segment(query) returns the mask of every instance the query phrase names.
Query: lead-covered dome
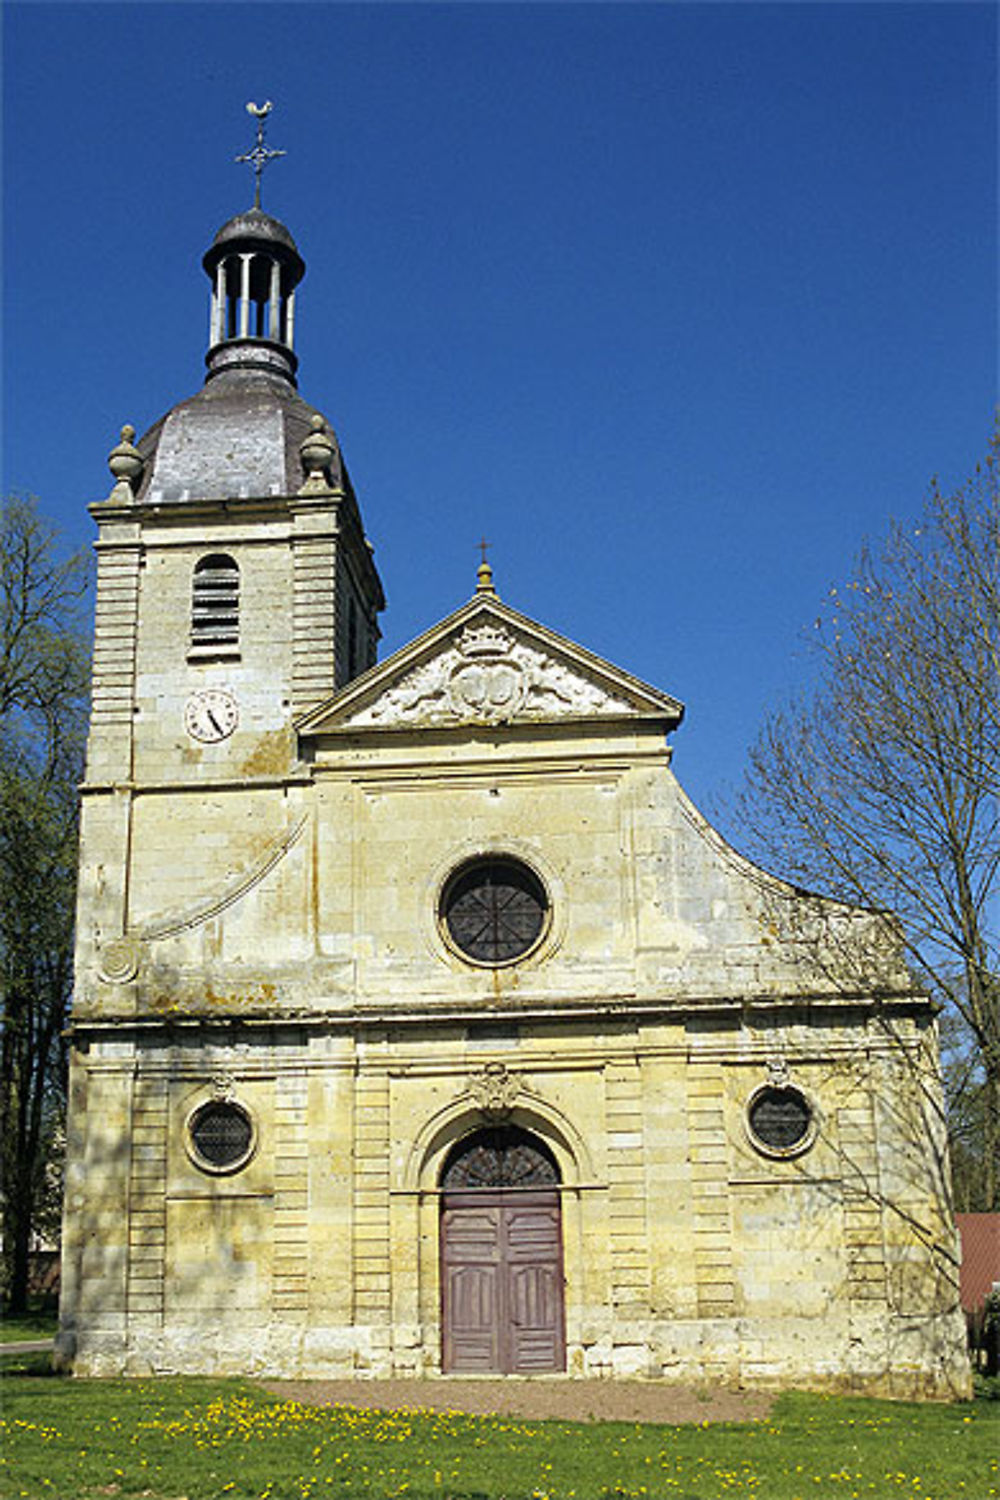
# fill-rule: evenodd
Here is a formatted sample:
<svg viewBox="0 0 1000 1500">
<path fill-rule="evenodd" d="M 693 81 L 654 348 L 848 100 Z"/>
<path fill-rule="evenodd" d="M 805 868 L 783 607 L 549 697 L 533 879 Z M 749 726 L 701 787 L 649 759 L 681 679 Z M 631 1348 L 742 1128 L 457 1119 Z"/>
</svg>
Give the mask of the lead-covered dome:
<svg viewBox="0 0 1000 1500">
<path fill-rule="evenodd" d="M 211 276 L 213 269 L 213 257 L 220 247 L 230 247 L 233 242 L 246 239 L 267 240 L 283 246 L 295 256 L 304 272 L 304 264 L 298 256 L 298 251 L 291 233 L 284 224 L 257 207 L 253 207 L 232 217 L 219 229 L 203 259 L 203 264 Z"/>
<path fill-rule="evenodd" d="M 289 381 L 265 370 L 232 368 L 212 375 L 200 392 L 176 405 L 146 432 L 136 445 L 145 465 L 136 498 L 154 503 L 249 498 L 296 494 L 305 480 L 300 448 L 310 431 L 315 409 L 302 399 Z M 353 493 L 339 447 L 335 442 L 329 476 L 331 487 Z"/>
<path fill-rule="evenodd" d="M 315 412 L 296 392 L 294 340 L 295 290 L 306 269 L 290 231 L 279 221 L 255 207 L 234 216 L 219 229 L 202 261 L 212 283 L 210 333 L 205 386 L 197 394 L 175 405 L 136 444 L 144 465 L 135 498 L 155 503 L 266 497 L 296 493 L 305 481 L 300 447 L 310 432 Z M 334 489 L 352 490 L 335 440 L 327 478 Z"/>
</svg>

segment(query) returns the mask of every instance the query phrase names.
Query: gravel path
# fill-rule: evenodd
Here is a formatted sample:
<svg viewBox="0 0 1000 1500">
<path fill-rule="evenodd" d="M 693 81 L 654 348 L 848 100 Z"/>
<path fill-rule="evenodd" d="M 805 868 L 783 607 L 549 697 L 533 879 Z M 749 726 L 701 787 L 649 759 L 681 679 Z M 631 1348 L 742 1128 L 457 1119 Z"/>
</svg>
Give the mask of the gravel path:
<svg viewBox="0 0 1000 1500">
<path fill-rule="evenodd" d="M 447 1377 L 440 1379 L 309 1381 L 266 1381 L 266 1388 L 283 1399 L 296 1401 L 306 1405 L 342 1405 L 381 1410 L 428 1409 L 487 1415 L 500 1414 L 541 1420 L 616 1421 L 674 1424 L 757 1420 L 768 1414 L 774 1398 L 766 1393 L 752 1393 L 641 1381 L 579 1381 L 545 1377 L 528 1380 L 509 1377 L 500 1380 Z"/>
</svg>

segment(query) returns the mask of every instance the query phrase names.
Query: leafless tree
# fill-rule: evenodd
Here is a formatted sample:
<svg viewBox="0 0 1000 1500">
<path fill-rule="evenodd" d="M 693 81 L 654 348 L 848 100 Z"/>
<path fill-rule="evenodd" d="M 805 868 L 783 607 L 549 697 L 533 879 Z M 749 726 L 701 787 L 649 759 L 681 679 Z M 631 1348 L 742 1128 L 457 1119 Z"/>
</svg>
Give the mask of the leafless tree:
<svg viewBox="0 0 1000 1500">
<path fill-rule="evenodd" d="M 26 1303 L 29 1251 L 33 1230 L 45 1214 L 52 1218 L 52 1183 L 58 1176 L 54 1152 L 61 1133 L 65 1086 L 64 1027 L 71 993 L 77 832 L 77 786 L 81 776 L 86 707 L 87 655 L 78 625 L 90 566 L 83 552 L 61 560 L 55 528 L 40 515 L 35 500 L 10 496 L 0 509 L 1 649 L 0 660 L 0 1054 L 4 1079 L 0 1098 L 0 1178 L 3 1233 L 2 1294 L 10 1311 L 21 1311 Z"/>
<path fill-rule="evenodd" d="M 817 679 L 810 693 L 768 718 L 752 751 L 745 786 L 733 810 L 742 841 L 756 857 L 792 880 L 844 900 L 898 913 L 917 982 L 942 1001 L 959 1025 L 964 1120 L 980 1120 L 982 1189 L 977 1208 L 1000 1209 L 1000 892 L 1000 498 L 1000 429 L 984 462 L 964 486 L 949 496 L 933 485 L 918 524 L 894 523 L 881 547 L 866 546 L 847 585 L 833 589 L 816 624 Z"/>
</svg>

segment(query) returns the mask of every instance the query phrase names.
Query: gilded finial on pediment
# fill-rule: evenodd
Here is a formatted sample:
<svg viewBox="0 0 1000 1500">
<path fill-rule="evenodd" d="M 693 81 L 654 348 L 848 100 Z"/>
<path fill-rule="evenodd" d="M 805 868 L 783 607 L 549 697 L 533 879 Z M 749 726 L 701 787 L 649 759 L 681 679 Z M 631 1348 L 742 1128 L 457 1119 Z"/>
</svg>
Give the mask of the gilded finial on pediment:
<svg viewBox="0 0 1000 1500">
<path fill-rule="evenodd" d="M 477 571 L 477 580 L 476 593 L 495 595 L 496 591 L 493 581 L 493 572 L 486 555 L 488 548 L 492 545 L 483 538 L 478 544 L 481 554 L 481 561 Z"/>
</svg>

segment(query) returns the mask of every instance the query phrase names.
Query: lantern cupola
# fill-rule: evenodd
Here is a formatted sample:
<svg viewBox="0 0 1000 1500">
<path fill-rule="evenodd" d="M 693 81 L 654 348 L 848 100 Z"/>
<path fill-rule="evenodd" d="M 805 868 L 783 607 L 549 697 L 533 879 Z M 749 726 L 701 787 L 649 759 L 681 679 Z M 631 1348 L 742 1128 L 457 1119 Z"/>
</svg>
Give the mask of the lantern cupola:
<svg viewBox="0 0 1000 1500">
<path fill-rule="evenodd" d="M 212 282 L 209 346 L 206 358 L 208 380 L 226 369 L 262 369 L 285 377 L 294 385 L 297 360 L 294 350 L 295 289 L 305 273 L 304 263 L 286 225 L 255 207 L 233 217 L 218 231 L 202 263 Z"/>
</svg>

